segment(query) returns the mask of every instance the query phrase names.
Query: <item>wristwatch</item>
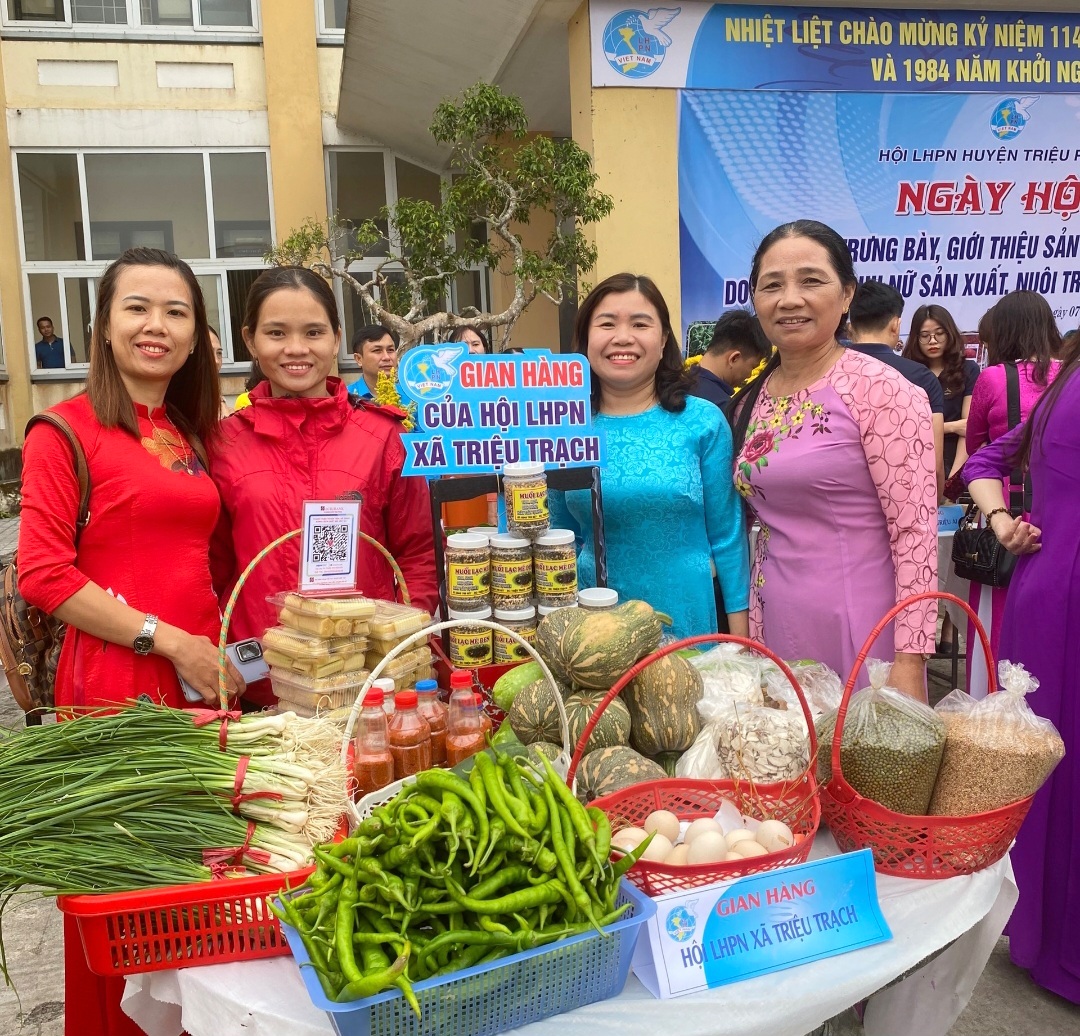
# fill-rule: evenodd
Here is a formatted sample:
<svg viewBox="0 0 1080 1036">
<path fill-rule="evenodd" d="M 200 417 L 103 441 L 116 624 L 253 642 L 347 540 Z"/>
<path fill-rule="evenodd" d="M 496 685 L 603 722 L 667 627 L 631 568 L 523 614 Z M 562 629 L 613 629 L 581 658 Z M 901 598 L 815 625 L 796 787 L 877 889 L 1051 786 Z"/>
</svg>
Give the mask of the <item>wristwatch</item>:
<svg viewBox="0 0 1080 1036">
<path fill-rule="evenodd" d="M 133 649 L 137 655 L 146 656 L 154 649 L 154 638 L 158 623 L 158 616 L 151 614 L 147 614 L 144 620 L 143 626 L 133 642 Z"/>
</svg>

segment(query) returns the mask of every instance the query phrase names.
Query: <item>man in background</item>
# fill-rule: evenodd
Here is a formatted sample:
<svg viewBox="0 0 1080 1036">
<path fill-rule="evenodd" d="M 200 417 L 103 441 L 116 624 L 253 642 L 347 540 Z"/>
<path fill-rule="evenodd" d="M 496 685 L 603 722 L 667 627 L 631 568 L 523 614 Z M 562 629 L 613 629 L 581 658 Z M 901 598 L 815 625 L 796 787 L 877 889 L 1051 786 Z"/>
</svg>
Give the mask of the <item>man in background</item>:
<svg viewBox="0 0 1080 1036">
<path fill-rule="evenodd" d="M 65 365 L 64 356 L 65 344 L 62 338 L 54 336 L 54 326 L 51 318 L 42 316 L 36 323 L 41 339 L 35 343 L 35 355 L 38 369 L 62 369 Z"/>
<path fill-rule="evenodd" d="M 923 389 L 929 400 L 932 414 L 939 498 L 944 487 L 944 396 L 939 380 L 926 366 L 898 355 L 894 351 L 900 339 L 900 328 L 904 305 L 903 298 L 896 288 L 878 281 L 867 281 L 858 285 L 849 308 L 850 339 L 848 347 L 872 357 L 896 369 L 910 382 Z"/>
<path fill-rule="evenodd" d="M 362 400 L 369 401 L 373 398 L 380 370 L 394 376 L 398 365 L 397 342 L 389 329 L 380 324 L 364 326 L 355 332 L 352 341 L 352 350 L 355 361 L 360 368 L 362 376 L 349 386 L 349 393 Z"/>
<path fill-rule="evenodd" d="M 709 345 L 696 368 L 689 393 L 708 400 L 723 409 L 731 399 L 733 392 L 771 352 L 771 346 L 760 326 L 756 316 L 745 310 L 733 309 L 724 313 L 717 322 Z"/>
</svg>

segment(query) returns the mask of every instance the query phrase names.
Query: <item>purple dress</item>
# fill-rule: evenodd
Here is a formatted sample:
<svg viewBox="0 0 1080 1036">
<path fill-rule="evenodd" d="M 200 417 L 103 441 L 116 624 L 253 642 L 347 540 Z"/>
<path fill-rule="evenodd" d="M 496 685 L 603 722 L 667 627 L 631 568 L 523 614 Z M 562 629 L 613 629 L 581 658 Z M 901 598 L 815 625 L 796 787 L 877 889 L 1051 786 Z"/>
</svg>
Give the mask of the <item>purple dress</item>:
<svg viewBox="0 0 1080 1036">
<path fill-rule="evenodd" d="M 1033 482 L 1031 521 L 1041 531 L 1042 550 L 1019 558 L 1010 583 L 1001 630 L 1001 658 L 1021 663 L 1040 681 L 1040 688 L 1027 699 L 1033 711 L 1054 723 L 1065 743 L 1065 757 L 1037 795 L 1011 852 L 1020 898 L 1008 926 L 1011 960 L 1029 971 L 1034 982 L 1075 1003 L 1080 1003 L 1080 696 L 1077 692 L 1077 677 L 1080 672 L 1080 537 L 1077 533 L 1077 517 L 1080 513 L 1080 379 L 1072 369 L 1032 451 L 1030 470 Z M 1010 455 L 1023 434 L 1021 426 L 976 453 L 964 467 L 965 480 L 1005 478 L 1011 469 Z"/>
</svg>

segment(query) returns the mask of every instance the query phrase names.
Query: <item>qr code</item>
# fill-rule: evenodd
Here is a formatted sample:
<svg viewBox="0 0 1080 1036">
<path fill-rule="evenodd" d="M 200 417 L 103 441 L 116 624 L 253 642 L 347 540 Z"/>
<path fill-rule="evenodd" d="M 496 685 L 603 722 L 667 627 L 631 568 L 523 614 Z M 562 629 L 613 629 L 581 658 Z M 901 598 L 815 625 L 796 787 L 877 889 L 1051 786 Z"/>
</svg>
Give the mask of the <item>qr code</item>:
<svg viewBox="0 0 1080 1036">
<path fill-rule="evenodd" d="M 311 560 L 316 563 L 337 562 L 345 562 L 348 558 L 348 525 L 319 525 L 314 527 L 311 549 Z"/>
</svg>

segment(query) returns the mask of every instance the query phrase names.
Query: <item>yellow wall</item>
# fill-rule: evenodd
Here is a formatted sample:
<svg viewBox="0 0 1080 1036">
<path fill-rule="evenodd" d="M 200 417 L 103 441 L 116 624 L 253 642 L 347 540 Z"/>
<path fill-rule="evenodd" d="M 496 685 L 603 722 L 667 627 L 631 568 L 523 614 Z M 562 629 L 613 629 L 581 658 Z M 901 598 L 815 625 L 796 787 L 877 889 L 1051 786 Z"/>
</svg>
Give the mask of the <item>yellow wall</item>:
<svg viewBox="0 0 1080 1036">
<path fill-rule="evenodd" d="M 677 90 L 638 88 L 591 88 L 588 2 L 583 3 L 569 23 L 572 128 L 574 139 L 591 153 L 600 189 L 614 197 L 614 212 L 590 231 L 599 251 L 596 268 L 583 279 L 592 284 L 623 270 L 650 275 L 664 294 L 676 329 L 681 325 L 678 213 Z"/>
<path fill-rule="evenodd" d="M 29 369 L 29 358 L 25 340 L 25 327 L 20 266 L 16 259 L 20 252 L 12 169 L 7 128 L 4 77 L 4 61 L 7 51 L 0 51 L 0 256 L 8 257 L 0 263 L 0 309 L 5 357 L 9 380 L 4 392 L 4 428 L 0 432 L 0 447 L 7 447 L 22 439 L 22 430 L 34 412 Z"/>
<path fill-rule="evenodd" d="M 327 216 L 320 95 L 320 63 L 316 45 L 315 4 L 284 0 L 263 0 L 261 7 L 275 223 L 277 240 L 282 240 L 306 219 L 325 220 Z"/>
</svg>

